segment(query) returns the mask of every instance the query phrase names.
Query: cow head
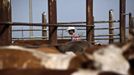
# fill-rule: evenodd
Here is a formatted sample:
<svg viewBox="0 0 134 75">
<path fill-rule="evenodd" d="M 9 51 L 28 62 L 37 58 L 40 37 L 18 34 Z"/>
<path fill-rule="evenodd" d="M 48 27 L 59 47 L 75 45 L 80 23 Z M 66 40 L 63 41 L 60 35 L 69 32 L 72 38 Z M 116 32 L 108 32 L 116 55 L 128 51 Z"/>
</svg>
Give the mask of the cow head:
<svg viewBox="0 0 134 75">
<path fill-rule="evenodd" d="M 108 46 L 95 51 L 92 55 L 90 54 L 91 55 L 87 54 L 87 55 L 89 58 L 95 61 L 94 65 L 98 70 L 105 71 L 111 71 L 123 74 L 127 74 L 128 72 L 129 67 L 129 63 L 127 61 L 124 57 L 122 53 L 125 51 L 121 49 L 125 49 L 128 47 L 125 46 L 119 47 L 115 45 L 110 45 Z"/>
</svg>

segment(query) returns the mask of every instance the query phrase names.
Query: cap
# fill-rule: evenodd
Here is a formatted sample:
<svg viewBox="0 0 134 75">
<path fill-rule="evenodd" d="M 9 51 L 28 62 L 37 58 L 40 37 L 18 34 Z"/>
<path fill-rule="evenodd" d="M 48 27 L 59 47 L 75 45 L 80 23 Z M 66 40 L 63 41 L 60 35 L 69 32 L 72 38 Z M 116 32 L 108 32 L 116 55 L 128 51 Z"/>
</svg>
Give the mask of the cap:
<svg viewBox="0 0 134 75">
<path fill-rule="evenodd" d="M 75 30 L 75 27 L 68 27 L 67 30 Z"/>
</svg>

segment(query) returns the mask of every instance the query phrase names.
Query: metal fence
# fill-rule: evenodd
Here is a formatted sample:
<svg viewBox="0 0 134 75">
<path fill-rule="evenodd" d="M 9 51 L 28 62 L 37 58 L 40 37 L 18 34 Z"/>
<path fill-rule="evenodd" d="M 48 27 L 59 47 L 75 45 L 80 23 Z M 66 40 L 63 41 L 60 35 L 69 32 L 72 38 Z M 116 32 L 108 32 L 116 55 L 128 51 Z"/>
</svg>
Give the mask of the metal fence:
<svg viewBox="0 0 134 75">
<path fill-rule="evenodd" d="M 15 33 L 15 35 L 20 35 L 19 37 L 15 37 L 13 34 L 12 38 L 13 42 L 15 40 L 41 40 L 48 39 L 49 35 L 48 37 L 48 31 L 49 33 L 48 29 L 50 25 L 49 24 L 35 23 L 29 23 L 31 24 L 27 23 L 8 23 L 13 25 L 11 26 L 14 27 L 19 27 L 21 28 L 16 29 L 12 29 L 12 34 Z M 86 30 L 86 26 L 89 26 L 85 24 L 87 23 L 85 22 L 59 22 L 58 24 L 54 25 L 54 24 L 50 26 L 56 26 L 58 27 L 57 31 L 58 37 L 57 39 L 70 39 L 70 36 L 68 35 L 66 30 L 68 26 L 75 26 L 77 30 L 79 35 L 80 35 L 82 39 L 86 39 L 86 33 L 85 35 Z M 119 33 L 117 34 L 99 34 L 95 35 L 97 34 L 94 35 L 95 41 L 101 40 L 105 40 L 104 41 L 106 40 L 109 41 L 111 39 L 115 39 L 113 40 L 119 39 Z M 25 36 L 27 32 L 28 35 L 29 31 L 34 31 L 32 32 L 38 33 L 39 31 L 40 35 L 41 36 L 31 36 L 33 37 L 29 36 Z M 105 31 L 109 32 L 109 26 L 104 27 L 106 28 L 99 28 L 95 27 L 94 29 L 96 29 L 93 31 L 97 31 L 101 32 L 103 30 L 107 30 Z M 109 23 L 109 21 L 96 21 L 94 22 L 95 26 L 100 23 L 105 25 Z M 32 26 L 36 28 L 32 30 L 31 30 L 27 28 L 26 30 L 25 27 L 25 26 L 29 26 L 27 27 Z M 119 30 L 119 28 L 117 27 L 113 27 L 113 30 Z M 42 33 L 44 31 L 46 32 L 46 36 L 43 36 Z M 42 26 L 46 26 L 46 29 L 44 30 L 42 30 Z M 120 21 L 110 21 L 114 23 L 118 23 Z M 115 38 L 109 38 L 109 36 L 113 36 Z M 24 26 L 23 29 L 22 26 L 23 26 Z M 37 29 L 36 26 L 37 27 L 38 27 Z"/>
</svg>

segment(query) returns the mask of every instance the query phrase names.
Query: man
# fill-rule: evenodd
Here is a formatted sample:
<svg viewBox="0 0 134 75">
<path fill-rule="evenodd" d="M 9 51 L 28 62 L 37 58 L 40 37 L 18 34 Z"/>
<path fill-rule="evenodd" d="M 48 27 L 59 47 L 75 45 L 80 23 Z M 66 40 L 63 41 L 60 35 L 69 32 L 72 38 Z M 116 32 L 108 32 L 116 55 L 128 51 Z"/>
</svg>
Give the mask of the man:
<svg viewBox="0 0 134 75">
<path fill-rule="evenodd" d="M 71 40 L 74 41 L 80 41 L 81 40 L 80 36 L 75 33 L 75 27 L 68 27 L 67 29 L 70 36 L 71 34 Z"/>
<path fill-rule="evenodd" d="M 68 27 L 67 30 L 69 34 L 70 36 L 71 34 L 71 39 L 72 41 L 65 43 L 67 44 L 56 46 L 56 47 L 60 52 L 64 53 L 70 51 L 71 51 L 77 54 L 81 54 L 85 52 L 85 50 L 91 45 L 87 42 L 89 41 L 81 40 L 80 36 L 75 33 L 75 27 Z"/>
</svg>

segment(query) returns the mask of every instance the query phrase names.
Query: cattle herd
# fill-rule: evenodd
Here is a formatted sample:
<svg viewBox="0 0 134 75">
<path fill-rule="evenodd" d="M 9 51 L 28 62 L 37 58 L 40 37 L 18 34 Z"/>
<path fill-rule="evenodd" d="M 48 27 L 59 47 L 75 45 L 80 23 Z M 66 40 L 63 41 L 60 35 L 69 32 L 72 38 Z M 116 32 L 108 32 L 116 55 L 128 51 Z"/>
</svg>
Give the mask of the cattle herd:
<svg viewBox="0 0 134 75">
<path fill-rule="evenodd" d="M 130 32 L 130 34 L 126 42 L 107 45 L 97 46 L 90 46 L 88 42 L 86 41 L 81 41 L 71 42 L 61 45 L 51 46 L 47 46 L 43 45 L 39 47 L 33 48 L 29 48 L 15 45 L 5 46 L 0 47 L 0 75 L 134 75 L 134 50 L 133 52 L 134 46 L 134 31 L 133 28 Z"/>
</svg>

